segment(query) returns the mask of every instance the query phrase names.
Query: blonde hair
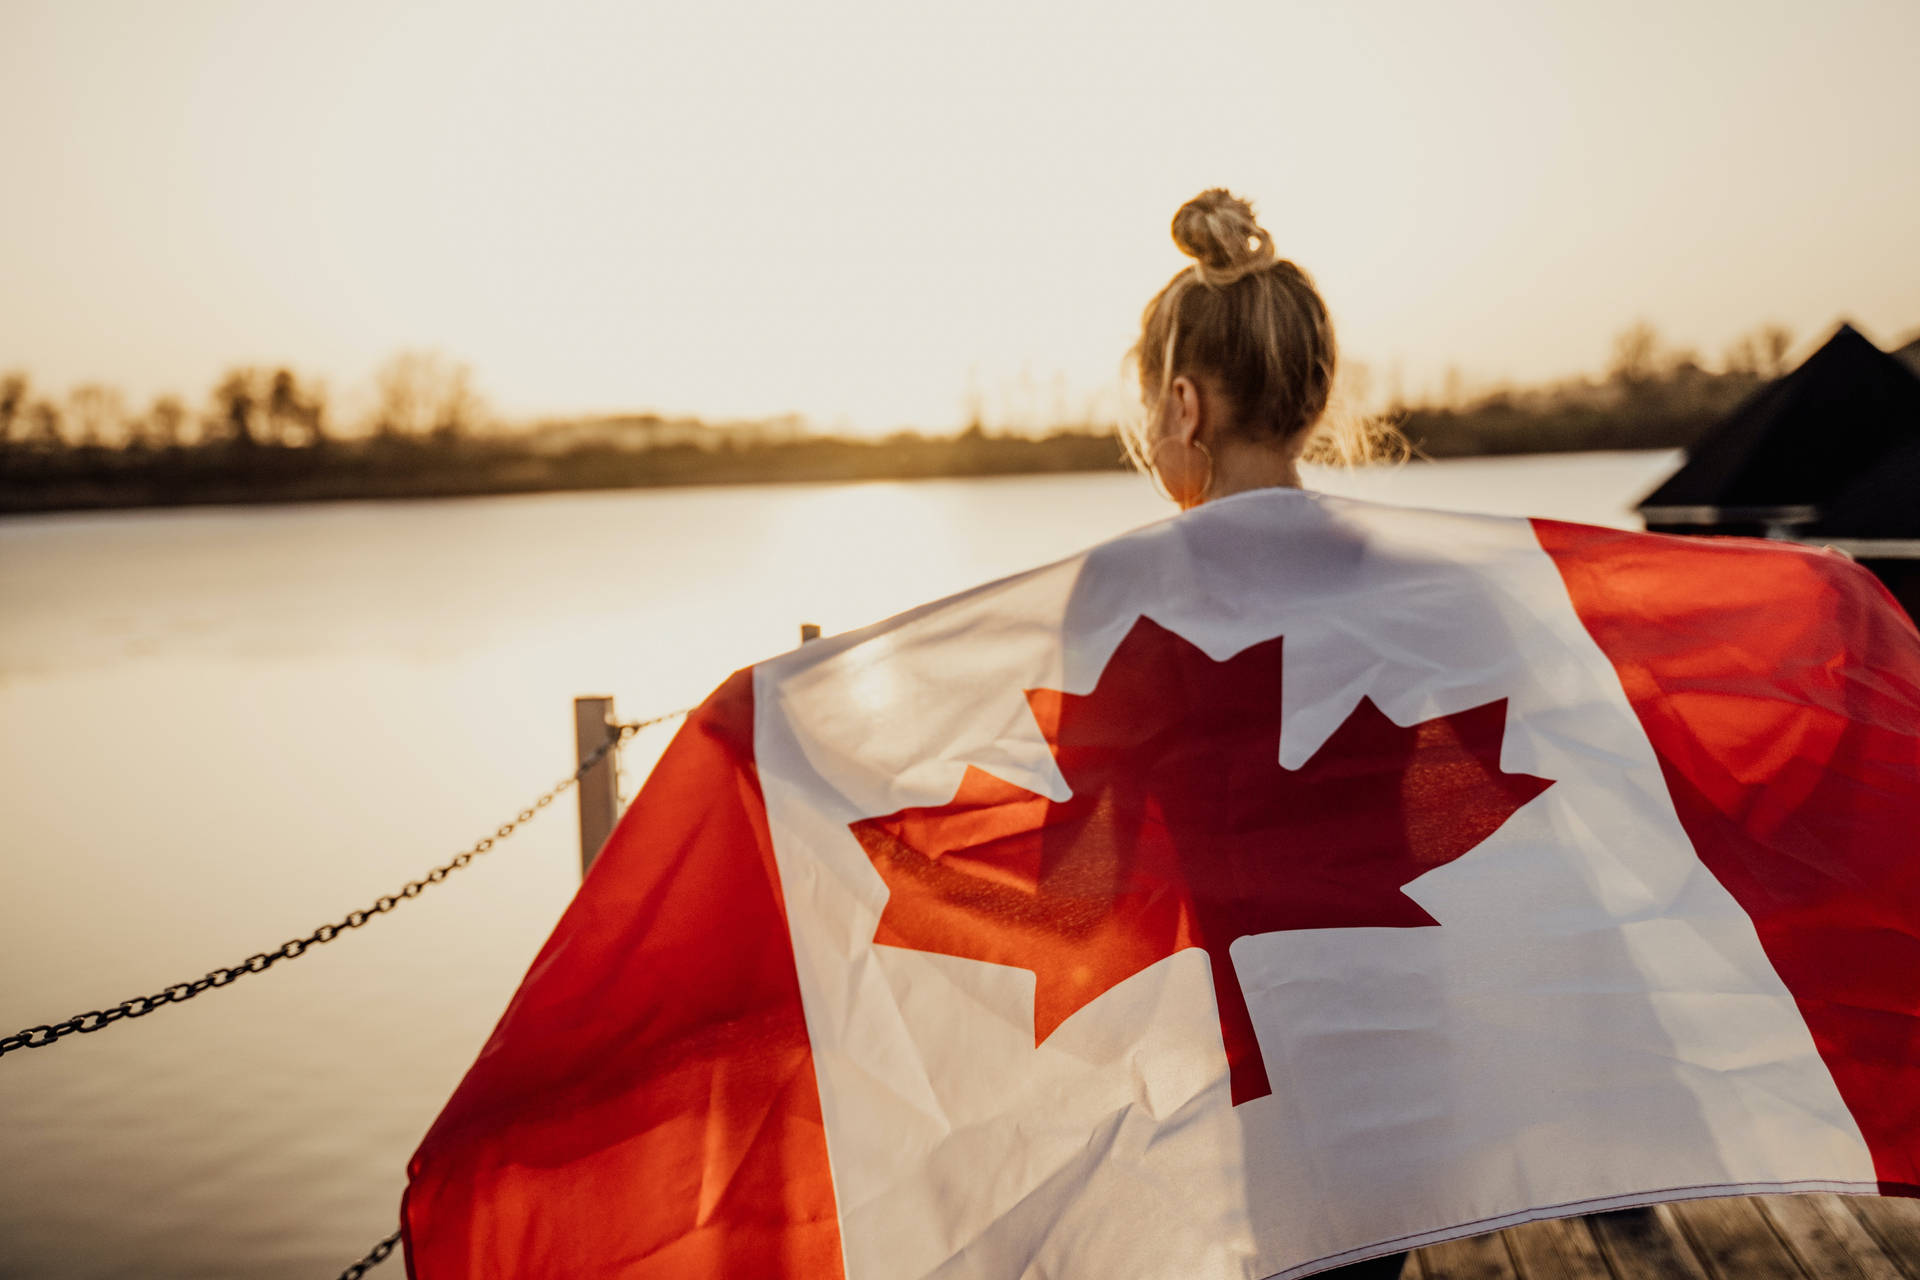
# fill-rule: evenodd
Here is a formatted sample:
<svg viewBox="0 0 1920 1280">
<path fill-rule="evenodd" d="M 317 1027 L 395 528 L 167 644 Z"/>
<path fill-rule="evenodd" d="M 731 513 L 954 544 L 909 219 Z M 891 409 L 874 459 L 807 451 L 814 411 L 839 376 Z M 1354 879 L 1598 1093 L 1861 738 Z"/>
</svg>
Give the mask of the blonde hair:
<svg viewBox="0 0 1920 1280">
<path fill-rule="evenodd" d="M 1388 455 L 1399 435 L 1389 425 L 1366 418 L 1355 406 L 1334 402 L 1337 347 L 1330 315 L 1311 278 L 1301 267 L 1277 254 L 1271 235 L 1259 224 L 1249 203 L 1223 188 L 1213 188 L 1185 203 L 1175 215 L 1171 229 L 1174 241 L 1195 263 L 1175 274 L 1144 308 L 1141 335 L 1128 357 L 1136 362 L 1143 397 L 1161 413 L 1176 375 L 1204 379 L 1226 400 L 1229 412 L 1220 430 L 1226 438 L 1281 444 L 1298 441 L 1306 460 L 1358 464 Z M 1146 472 L 1150 424 L 1136 420 L 1122 429 L 1122 440 L 1133 463 Z"/>
</svg>

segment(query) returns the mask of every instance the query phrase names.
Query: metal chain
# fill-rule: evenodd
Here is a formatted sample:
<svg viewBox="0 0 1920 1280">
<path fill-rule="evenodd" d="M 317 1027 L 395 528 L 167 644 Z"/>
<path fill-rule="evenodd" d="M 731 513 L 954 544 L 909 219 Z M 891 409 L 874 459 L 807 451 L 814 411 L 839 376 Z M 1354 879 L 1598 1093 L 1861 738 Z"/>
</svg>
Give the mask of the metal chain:
<svg viewBox="0 0 1920 1280">
<path fill-rule="evenodd" d="M 467 865 L 547 807 L 627 739 L 640 730 L 687 713 L 678 711 L 640 721 L 611 725 L 615 735 L 585 758 L 576 770 L 471 847 L 403 887 L 398 893 L 382 895 L 367 908 L 351 912 L 337 923 L 323 924 L 306 937 L 290 940 L 271 952 L 256 954 L 234 966 L 213 971 L 196 980 L 173 984 L 151 995 L 134 997 L 110 1008 L 83 1013 L 56 1024 L 37 1026 L 0 1038 L 0 1055 L 24 1048 L 44 1047 L 74 1033 L 89 1034 L 127 1018 L 140 1018 L 158 1008 L 188 1000 L 208 989 L 225 987 L 242 976 L 263 972 L 281 960 L 295 958 L 382 914 Z"/>
<path fill-rule="evenodd" d="M 381 1263 L 393 1252 L 401 1238 L 401 1232 L 397 1230 L 373 1247 L 364 1258 L 350 1266 L 341 1273 L 340 1280 L 359 1280 L 370 1270 Z"/>
</svg>

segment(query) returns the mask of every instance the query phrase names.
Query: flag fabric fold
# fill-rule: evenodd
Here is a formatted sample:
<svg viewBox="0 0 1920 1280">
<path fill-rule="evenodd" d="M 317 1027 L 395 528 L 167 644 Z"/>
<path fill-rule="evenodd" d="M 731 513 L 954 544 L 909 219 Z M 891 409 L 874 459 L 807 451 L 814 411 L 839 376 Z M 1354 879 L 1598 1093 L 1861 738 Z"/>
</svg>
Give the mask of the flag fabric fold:
<svg viewBox="0 0 1920 1280">
<path fill-rule="evenodd" d="M 818 1099 L 752 753 L 752 685 L 744 671 L 728 681 L 688 718 L 620 824 L 480 1055 L 413 1160 L 403 1211 L 411 1275 L 423 1276 L 838 1274 L 839 1251 Z"/>
<path fill-rule="evenodd" d="M 412 1276 L 1288 1277 L 1534 1218 L 1695 1196 L 1800 1190 L 1920 1195 L 1920 636 L 1873 578 L 1834 552 L 1412 510 L 1282 489 L 1227 497 L 1066 559 L 760 663 L 730 679 L 681 727 L 411 1164 L 403 1222 Z"/>
</svg>

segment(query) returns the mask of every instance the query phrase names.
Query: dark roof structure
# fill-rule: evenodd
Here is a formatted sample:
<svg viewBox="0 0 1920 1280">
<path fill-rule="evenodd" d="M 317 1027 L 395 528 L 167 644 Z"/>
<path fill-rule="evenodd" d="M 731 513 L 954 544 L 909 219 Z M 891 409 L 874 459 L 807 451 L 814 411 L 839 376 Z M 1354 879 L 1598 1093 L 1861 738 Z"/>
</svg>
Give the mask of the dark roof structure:
<svg viewBox="0 0 1920 1280">
<path fill-rule="evenodd" d="M 1690 449 L 1687 464 L 1638 505 L 1649 529 L 1678 532 L 1781 535 L 1784 529 L 1799 539 L 1920 539 L 1920 376 L 1905 360 L 1883 351 L 1844 322 L 1827 342 L 1794 371 L 1759 389 Z"/>
<path fill-rule="evenodd" d="M 1895 350 L 1893 354 L 1905 362 L 1916 374 L 1920 374 L 1920 335 L 1916 335 L 1900 347 Z"/>
</svg>

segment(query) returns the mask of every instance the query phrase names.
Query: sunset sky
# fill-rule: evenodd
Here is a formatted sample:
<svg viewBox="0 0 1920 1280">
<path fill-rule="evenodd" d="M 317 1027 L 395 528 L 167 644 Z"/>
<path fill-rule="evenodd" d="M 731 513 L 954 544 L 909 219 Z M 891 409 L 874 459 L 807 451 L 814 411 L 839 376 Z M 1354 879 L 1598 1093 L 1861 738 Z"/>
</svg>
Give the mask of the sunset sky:
<svg viewBox="0 0 1920 1280">
<path fill-rule="evenodd" d="M 45 391 L 92 379 L 198 400 L 228 364 L 276 362 L 326 379 L 344 409 L 381 359 L 400 347 L 433 348 L 472 365 L 481 391 L 506 416 L 649 409 L 719 418 L 798 412 L 824 428 L 954 427 L 976 387 L 991 418 L 1049 417 L 1111 390 L 1144 301 L 1183 263 L 1166 230 L 1179 203 L 1211 184 L 1249 195 L 1280 248 L 1319 280 L 1348 356 L 1372 369 L 1374 393 L 1438 391 L 1450 366 L 1471 386 L 1600 370 L 1616 332 L 1643 318 L 1714 365 L 1730 340 L 1766 321 L 1789 325 L 1804 349 L 1844 317 L 1887 346 L 1920 330 L 1920 5 L 1910 0 L 1544 4 L 1367 0 L 1345 3 L 708 4 L 0 2 L 0 369 L 25 369 Z"/>
</svg>

